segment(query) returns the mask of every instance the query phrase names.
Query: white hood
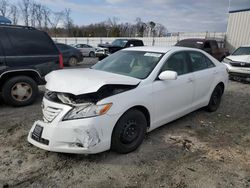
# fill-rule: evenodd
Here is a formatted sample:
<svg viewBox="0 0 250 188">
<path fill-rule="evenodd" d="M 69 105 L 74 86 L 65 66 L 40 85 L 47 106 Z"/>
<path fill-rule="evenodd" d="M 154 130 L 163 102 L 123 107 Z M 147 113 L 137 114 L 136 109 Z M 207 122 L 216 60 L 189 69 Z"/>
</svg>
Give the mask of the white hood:
<svg viewBox="0 0 250 188">
<path fill-rule="evenodd" d="M 134 78 L 117 74 L 91 69 L 67 69 L 63 70 L 54 71 L 47 75 L 45 78 L 47 82 L 46 87 L 48 90 L 57 92 L 70 93 L 76 95 L 78 95 L 95 92 L 104 85 L 111 84 L 132 85 L 136 85 L 141 81 L 138 79 Z"/>
<path fill-rule="evenodd" d="M 233 61 L 241 62 L 250 63 L 250 55 L 232 55 L 225 58 L 232 60 Z"/>
</svg>

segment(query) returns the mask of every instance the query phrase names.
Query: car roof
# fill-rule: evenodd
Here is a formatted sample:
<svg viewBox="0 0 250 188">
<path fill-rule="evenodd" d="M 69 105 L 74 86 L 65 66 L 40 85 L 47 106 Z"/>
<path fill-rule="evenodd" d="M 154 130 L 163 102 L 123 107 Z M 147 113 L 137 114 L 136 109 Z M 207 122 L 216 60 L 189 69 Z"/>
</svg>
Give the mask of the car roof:
<svg viewBox="0 0 250 188">
<path fill-rule="evenodd" d="M 169 47 L 165 47 L 149 46 L 143 46 L 139 47 L 132 47 L 123 49 L 123 51 L 140 51 L 151 52 L 166 53 L 170 51 L 184 51 L 186 50 L 191 51 L 189 50 L 193 51 L 197 51 L 202 52 L 204 51 L 198 49 L 185 47 L 173 46 Z"/>
<path fill-rule="evenodd" d="M 0 27 L 10 28 L 23 29 L 38 30 L 36 28 L 28 26 L 16 25 L 2 24 L 0 24 Z"/>
<path fill-rule="evenodd" d="M 198 38 L 187 38 L 189 39 L 184 39 L 179 41 L 186 41 L 195 42 L 199 42 L 212 41 L 216 41 L 214 39 L 210 39 Z"/>
<path fill-rule="evenodd" d="M 143 41 L 139 39 L 131 39 L 123 38 L 119 38 L 115 40 L 121 40 L 134 41 Z"/>
</svg>

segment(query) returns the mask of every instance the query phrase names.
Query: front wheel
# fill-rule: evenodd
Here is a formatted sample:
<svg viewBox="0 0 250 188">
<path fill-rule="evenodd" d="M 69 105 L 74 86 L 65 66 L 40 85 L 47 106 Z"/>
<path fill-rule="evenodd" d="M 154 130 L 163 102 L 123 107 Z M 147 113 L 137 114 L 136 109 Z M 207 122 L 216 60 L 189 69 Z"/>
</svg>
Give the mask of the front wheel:
<svg viewBox="0 0 250 188">
<path fill-rule="evenodd" d="M 141 144 L 144 138 L 146 133 L 147 123 L 145 115 L 140 111 L 135 109 L 131 110 L 130 110 L 123 115 L 118 121 L 116 124 L 112 134 L 111 147 L 111 149 L 119 153 L 128 153 L 133 151 L 138 148 Z"/>
<path fill-rule="evenodd" d="M 15 106 L 24 106 L 32 104 L 35 101 L 38 94 L 38 88 L 37 84 L 32 78 L 25 76 L 16 76 L 18 77 L 14 77 L 5 82 L 2 89 L 2 95 L 4 102 L 10 105 Z"/>
<path fill-rule="evenodd" d="M 208 106 L 206 108 L 207 111 L 212 112 L 216 111 L 219 107 L 220 105 L 223 92 L 222 87 L 218 85 L 214 90 L 211 96 Z"/>
</svg>

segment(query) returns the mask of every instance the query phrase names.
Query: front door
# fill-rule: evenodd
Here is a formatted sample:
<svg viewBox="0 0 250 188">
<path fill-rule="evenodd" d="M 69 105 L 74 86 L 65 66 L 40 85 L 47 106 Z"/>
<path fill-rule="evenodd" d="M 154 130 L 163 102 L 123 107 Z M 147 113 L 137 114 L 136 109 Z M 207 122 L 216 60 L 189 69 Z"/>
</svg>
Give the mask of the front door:
<svg viewBox="0 0 250 188">
<path fill-rule="evenodd" d="M 185 52 L 178 52 L 170 56 L 170 57 L 163 66 L 161 72 L 168 70 L 171 70 L 177 72 L 178 76 L 177 80 L 167 80 L 163 81 L 158 79 L 153 83 L 153 94 L 154 112 L 153 125 L 155 125 L 154 129 L 155 128 L 173 120 L 184 115 L 189 112 L 192 106 L 193 96 L 194 91 L 193 74 L 190 69 L 187 53 Z"/>
</svg>

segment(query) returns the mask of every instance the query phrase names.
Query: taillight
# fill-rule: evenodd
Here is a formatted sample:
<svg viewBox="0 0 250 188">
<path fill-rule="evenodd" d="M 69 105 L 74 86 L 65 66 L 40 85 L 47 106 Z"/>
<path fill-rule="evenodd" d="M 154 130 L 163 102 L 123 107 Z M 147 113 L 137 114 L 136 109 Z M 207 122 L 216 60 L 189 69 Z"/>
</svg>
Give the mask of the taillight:
<svg viewBox="0 0 250 188">
<path fill-rule="evenodd" d="M 59 54 L 59 65 L 62 70 L 64 67 L 63 61 L 63 57 L 62 54 Z"/>
</svg>

